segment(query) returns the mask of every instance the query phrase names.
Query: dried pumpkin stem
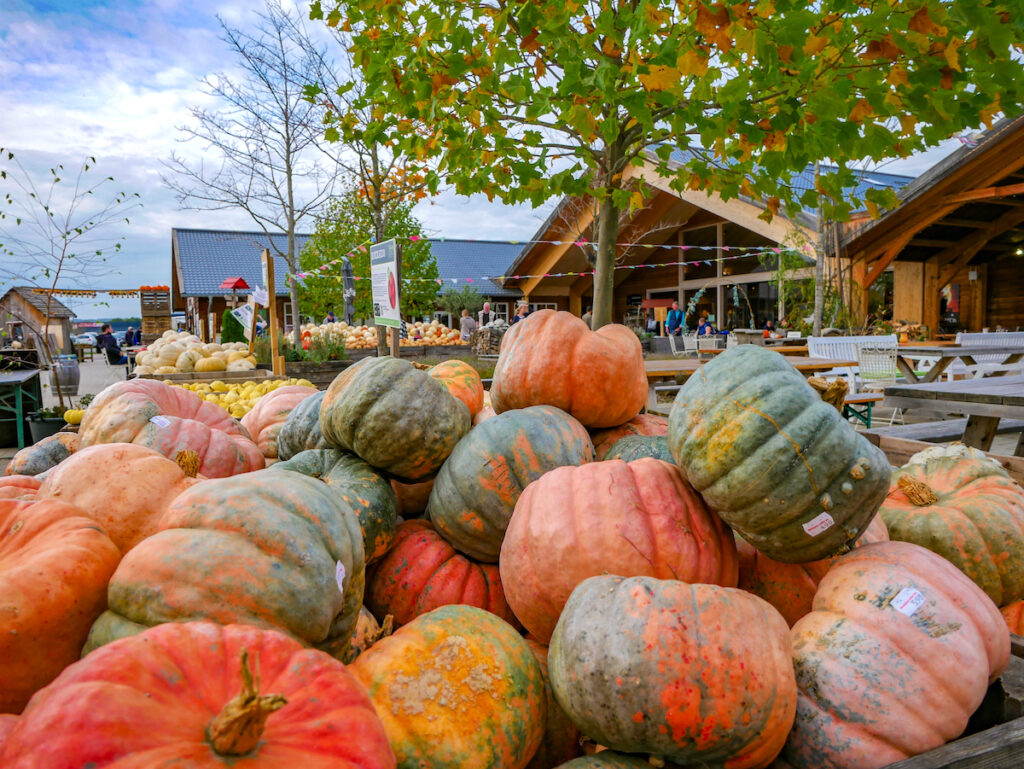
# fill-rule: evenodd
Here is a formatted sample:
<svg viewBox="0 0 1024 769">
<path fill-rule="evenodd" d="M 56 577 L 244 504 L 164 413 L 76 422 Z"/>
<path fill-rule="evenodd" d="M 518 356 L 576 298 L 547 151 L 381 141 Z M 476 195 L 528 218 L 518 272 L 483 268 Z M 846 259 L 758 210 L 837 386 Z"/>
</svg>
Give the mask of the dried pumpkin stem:
<svg viewBox="0 0 1024 769">
<path fill-rule="evenodd" d="M 896 482 L 911 503 L 917 506 L 926 506 L 934 504 L 938 501 L 938 497 L 934 492 L 926 483 L 907 476 L 900 476 Z"/>
<path fill-rule="evenodd" d="M 197 452 L 193 450 L 179 450 L 175 457 L 175 461 L 178 465 L 188 477 L 196 477 L 200 466 L 200 460 Z"/>
<path fill-rule="evenodd" d="M 241 656 L 242 691 L 226 704 L 220 712 L 211 722 L 207 730 L 207 737 L 215 752 L 222 756 L 242 756 L 252 751 L 259 743 L 268 717 L 288 703 L 286 698 L 279 694 L 260 696 L 258 675 L 254 677 L 249 667 L 247 650 L 243 648 Z"/>
</svg>

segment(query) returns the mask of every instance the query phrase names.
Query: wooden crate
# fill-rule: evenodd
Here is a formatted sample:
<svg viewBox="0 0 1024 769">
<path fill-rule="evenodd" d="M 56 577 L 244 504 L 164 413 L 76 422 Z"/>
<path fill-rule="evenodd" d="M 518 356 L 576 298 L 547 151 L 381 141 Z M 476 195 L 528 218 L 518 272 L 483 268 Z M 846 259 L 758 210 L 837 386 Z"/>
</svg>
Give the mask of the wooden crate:
<svg viewBox="0 0 1024 769">
<path fill-rule="evenodd" d="M 912 455 L 920 451 L 931 448 L 935 448 L 937 444 L 917 440 L 895 437 L 876 433 L 866 432 L 861 434 L 869 441 L 883 450 L 887 456 L 891 464 L 897 467 L 902 467 Z M 993 453 L 986 454 L 1000 464 L 1017 483 L 1024 484 L 1024 457 L 1007 456 Z"/>
<path fill-rule="evenodd" d="M 263 381 L 271 379 L 281 380 L 287 377 L 274 377 L 267 369 L 256 369 L 247 371 L 192 372 L 171 374 L 141 374 L 137 378 L 152 379 L 177 383 L 187 383 L 210 382 L 218 380 L 226 382 L 239 381 Z"/>
<path fill-rule="evenodd" d="M 170 290 L 140 290 L 140 298 L 141 314 L 143 318 L 150 317 L 166 316 L 169 318 L 171 314 Z"/>
<path fill-rule="evenodd" d="M 142 318 L 141 330 L 142 336 L 153 335 L 160 336 L 166 331 L 171 330 L 172 326 L 171 319 L 171 314 L 161 316 L 151 316 Z"/>
</svg>

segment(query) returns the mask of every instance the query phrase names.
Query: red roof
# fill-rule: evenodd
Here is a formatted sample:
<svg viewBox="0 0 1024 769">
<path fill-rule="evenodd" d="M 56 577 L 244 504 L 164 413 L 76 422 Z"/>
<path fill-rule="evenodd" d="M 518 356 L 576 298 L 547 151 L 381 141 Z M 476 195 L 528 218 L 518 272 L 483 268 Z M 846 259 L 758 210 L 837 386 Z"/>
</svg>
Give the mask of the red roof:
<svg viewBox="0 0 1024 769">
<path fill-rule="evenodd" d="M 250 289 L 250 287 L 242 277 L 229 277 L 222 282 L 219 287 L 221 289 L 235 290 Z"/>
</svg>

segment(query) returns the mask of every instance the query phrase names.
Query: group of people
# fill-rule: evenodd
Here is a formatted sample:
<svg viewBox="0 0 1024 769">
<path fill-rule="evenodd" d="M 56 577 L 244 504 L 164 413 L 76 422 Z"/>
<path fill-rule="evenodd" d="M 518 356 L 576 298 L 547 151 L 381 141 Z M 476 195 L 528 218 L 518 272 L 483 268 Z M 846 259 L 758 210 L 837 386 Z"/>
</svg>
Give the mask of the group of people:
<svg viewBox="0 0 1024 769">
<path fill-rule="evenodd" d="M 122 350 L 120 345 L 112 332 L 111 324 L 102 324 L 101 333 L 97 336 L 96 345 L 98 351 L 106 354 L 111 365 L 127 365 L 128 357 Z M 125 331 L 124 342 L 125 346 L 136 346 L 141 344 L 141 331 L 130 327 Z"/>
<path fill-rule="evenodd" d="M 485 301 L 482 310 L 479 315 L 479 322 L 471 316 L 467 309 L 461 310 L 460 327 L 460 336 L 462 340 L 469 341 L 475 331 L 491 322 L 492 318 L 491 309 L 489 301 Z M 527 303 L 520 303 L 510 321 L 510 326 L 532 314 Z"/>
</svg>

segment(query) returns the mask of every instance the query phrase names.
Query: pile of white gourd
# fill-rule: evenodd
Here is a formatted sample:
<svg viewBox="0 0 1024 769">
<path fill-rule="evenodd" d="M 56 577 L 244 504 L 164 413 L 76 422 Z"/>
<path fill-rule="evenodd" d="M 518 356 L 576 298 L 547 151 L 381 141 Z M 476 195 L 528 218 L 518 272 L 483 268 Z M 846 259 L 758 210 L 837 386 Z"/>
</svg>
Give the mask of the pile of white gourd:
<svg viewBox="0 0 1024 769">
<path fill-rule="evenodd" d="M 336 340 L 349 349 L 371 349 L 377 346 L 376 327 L 358 326 L 350 325 L 344 322 L 333 322 L 318 325 L 314 324 L 306 324 L 301 327 L 301 332 L 304 339 L 326 338 Z M 413 322 L 407 324 L 408 338 L 400 341 L 401 346 L 429 346 L 466 344 L 460 338 L 460 330 L 448 328 L 436 320 L 428 322 Z"/>
<path fill-rule="evenodd" d="M 256 369 L 256 357 L 248 353 L 248 345 L 242 342 L 226 343 L 203 343 L 197 336 L 184 332 L 166 331 L 160 338 L 138 354 L 133 372 L 139 375 L 163 375 L 179 373 L 238 372 L 250 371 Z"/>
</svg>

